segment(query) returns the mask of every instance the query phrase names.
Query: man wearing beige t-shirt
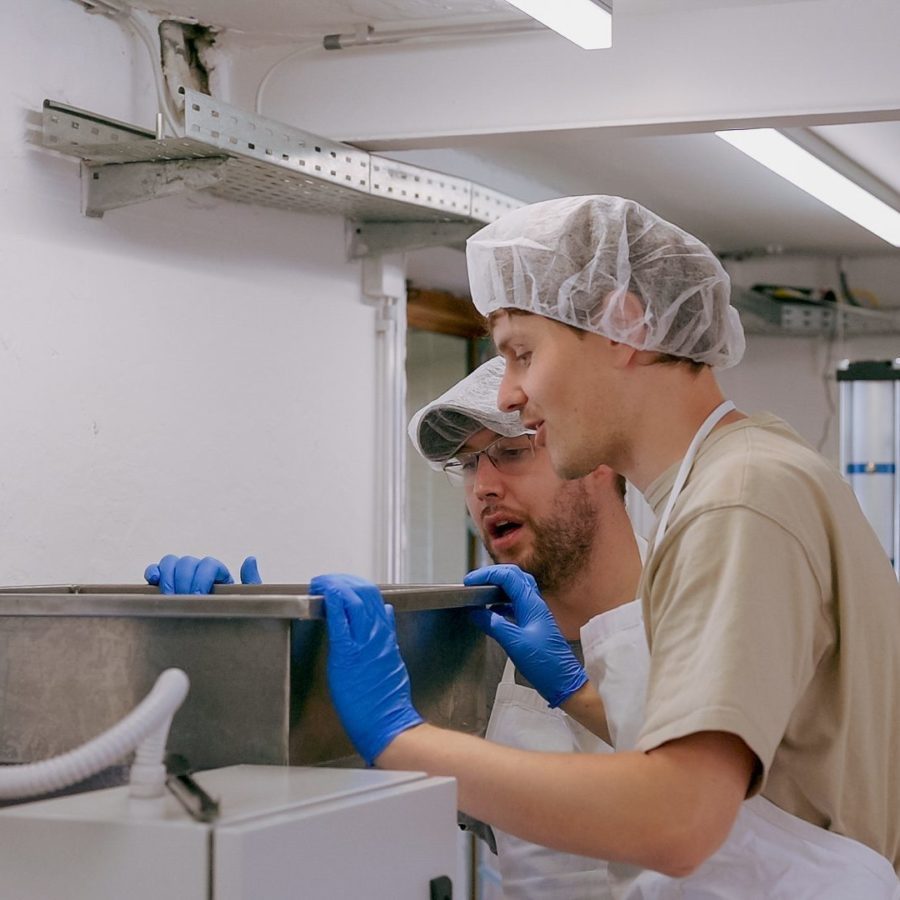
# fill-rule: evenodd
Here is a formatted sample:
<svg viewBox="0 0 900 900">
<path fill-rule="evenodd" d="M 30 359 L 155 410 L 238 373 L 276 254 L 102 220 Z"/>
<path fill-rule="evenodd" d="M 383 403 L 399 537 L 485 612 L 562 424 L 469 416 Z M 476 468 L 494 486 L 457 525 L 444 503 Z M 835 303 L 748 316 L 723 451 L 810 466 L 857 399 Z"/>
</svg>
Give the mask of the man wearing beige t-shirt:
<svg viewBox="0 0 900 900">
<path fill-rule="evenodd" d="M 325 594 L 331 644 L 333 697 L 349 734 L 377 765 L 456 776 L 463 810 L 536 842 L 619 861 L 626 897 L 900 898 L 900 647 L 900 592 L 891 567 L 850 490 L 838 473 L 781 421 L 771 416 L 746 417 L 723 398 L 712 369 L 737 363 L 745 348 L 739 318 L 729 303 L 728 275 L 704 244 L 630 200 L 585 196 L 546 202 L 509 213 L 471 238 L 467 250 L 472 294 L 507 365 L 499 399 L 501 410 L 519 411 L 561 476 L 575 479 L 603 462 L 623 474 L 644 493 L 660 517 L 641 588 L 651 659 L 645 721 L 636 751 L 565 759 L 551 754 L 518 754 L 425 725 L 410 704 L 390 625 L 372 588 L 354 579 L 324 575 L 313 584 Z M 503 567 L 472 574 L 466 583 L 499 583 L 514 604 L 534 605 L 534 584 Z M 557 694 L 596 707 L 588 686 L 565 677 Z M 366 708 L 355 702 L 351 689 L 363 678 L 369 690 Z M 627 880 L 630 863 L 657 871 Z M 374 710 L 372 692 L 384 701 Z"/>
</svg>

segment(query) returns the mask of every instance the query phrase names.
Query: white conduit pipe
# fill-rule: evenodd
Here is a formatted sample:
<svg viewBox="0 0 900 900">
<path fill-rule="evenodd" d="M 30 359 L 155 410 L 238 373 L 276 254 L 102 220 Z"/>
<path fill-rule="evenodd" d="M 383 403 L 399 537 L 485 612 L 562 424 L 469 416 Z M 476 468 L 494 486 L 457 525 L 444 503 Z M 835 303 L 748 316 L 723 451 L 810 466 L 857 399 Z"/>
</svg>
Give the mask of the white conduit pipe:
<svg viewBox="0 0 900 900">
<path fill-rule="evenodd" d="M 186 697 L 189 686 L 188 676 L 181 670 L 172 668 L 164 671 L 143 701 L 118 723 L 80 747 L 53 758 L 34 763 L 0 767 L 0 799 L 20 799 L 56 791 L 75 784 L 105 769 L 137 748 L 137 756 L 132 771 L 132 796 L 146 797 L 161 796 L 166 775 L 163 759 L 168 731 L 173 716 Z"/>
<path fill-rule="evenodd" d="M 103 15 L 125 24 L 144 45 L 149 55 L 151 70 L 157 95 L 159 112 L 174 137 L 180 134 L 179 121 L 180 117 L 178 112 L 174 107 L 166 85 L 162 65 L 161 43 L 158 37 L 154 37 L 139 17 L 139 13 L 125 0 L 77 0 L 89 13 Z M 157 139 L 163 139 L 165 133 L 157 135 Z"/>
<path fill-rule="evenodd" d="M 141 41 L 144 45 L 149 55 L 152 74 L 156 90 L 159 110 L 172 135 L 176 136 L 180 134 L 179 121 L 179 114 L 174 108 L 169 95 L 162 67 L 161 52 L 159 41 L 154 39 L 132 11 L 123 13 L 123 21 Z M 158 133 L 157 138 L 161 139 L 166 135 Z"/>
<path fill-rule="evenodd" d="M 506 21 L 426 28 L 378 31 L 370 25 L 363 26 L 351 33 L 336 33 L 325 35 L 321 46 L 326 50 L 339 50 L 351 48 L 403 43 L 414 41 L 435 41 L 496 36 L 504 36 L 530 32 L 547 31 L 546 27 L 533 19 L 524 19 L 516 21 Z"/>
</svg>

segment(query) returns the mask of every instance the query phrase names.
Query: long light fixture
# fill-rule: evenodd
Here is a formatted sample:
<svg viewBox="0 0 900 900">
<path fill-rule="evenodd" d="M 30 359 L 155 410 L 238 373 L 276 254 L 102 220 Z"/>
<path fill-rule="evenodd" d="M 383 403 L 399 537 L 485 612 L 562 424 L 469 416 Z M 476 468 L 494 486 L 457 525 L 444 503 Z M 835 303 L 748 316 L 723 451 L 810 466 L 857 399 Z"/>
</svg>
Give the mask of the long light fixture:
<svg viewBox="0 0 900 900">
<path fill-rule="evenodd" d="M 716 135 L 779 175 L 894 246 L 900 247 L 900 212 L 831 167 L 775 129 L 763 128 L 746 130 L 718 131 Z"/>
<path fill-rule="evenodd" d="M 593 0 L 507 0 L 510 4 L 584 49 L 606 49 L 612 47 L 612 15 L 604 6 Z"/>
</svg>

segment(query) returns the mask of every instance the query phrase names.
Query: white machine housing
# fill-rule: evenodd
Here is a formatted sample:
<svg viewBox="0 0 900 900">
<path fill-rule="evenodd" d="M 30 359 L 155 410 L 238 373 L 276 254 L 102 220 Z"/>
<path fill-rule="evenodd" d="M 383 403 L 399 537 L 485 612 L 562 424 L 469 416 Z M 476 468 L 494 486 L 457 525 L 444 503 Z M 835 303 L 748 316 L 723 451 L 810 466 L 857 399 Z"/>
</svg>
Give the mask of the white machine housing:
<svg viewBox="0 0 900 900">
<path fill-rule="evenodd" d="M 428 777 L 421 773 L 345 769 L 236 766 L 195 774 L 195 779 L 206 792 L 220 800 L 221 816 L 209 824 L 193 820 L 170 793 L 153 801 L 130 798 L 127 786 L 38 801 L 0 810 L 0 866 L 3 900 L 211 900 L 337 900 L 451 900 L 457 850 L 456 787 L 454 779 Z"/>
</svg>

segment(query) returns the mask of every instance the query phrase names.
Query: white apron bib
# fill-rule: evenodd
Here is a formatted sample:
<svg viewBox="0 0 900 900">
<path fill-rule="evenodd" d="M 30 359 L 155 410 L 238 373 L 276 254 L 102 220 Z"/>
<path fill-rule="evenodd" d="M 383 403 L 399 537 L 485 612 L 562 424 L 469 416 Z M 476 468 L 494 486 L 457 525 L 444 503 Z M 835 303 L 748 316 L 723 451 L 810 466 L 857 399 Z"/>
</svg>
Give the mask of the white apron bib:
<svg viewBox="0 0 900 900">
<path fill-rule="evenodd" d="M 503 880 L 504 900 L 612 900 L 605 862 L 587 857 L 555 851 L 517 838 L 494 828 L 499 867 Z M 508 662 L 498 689 L 486 734 L 487 740 L 522 749 L 549 752 L 612 752 L 612 748 L 557 709 L 551 709 L 536 691 L 515 683 L 513 665 Z"/>
<path fill-rule="evenodd" d="M 744 802 L 730 834 L 723 846 L 688 878 L 678 879 L 619 863 L 608 864 L 610 885 L 617 900 L 822 900 L 900 900 L 900 883 L 890 861 L 862 843 L 815 826 L 782 810 L 759 795 Z M 611 737 L 617 750 L 633 749 L 640 728 L 649 662 L 639 601 L 590 620 L 581 630 L 586 670 L 604 700 Z M 674 504 L 684 486 L 700 445 L 723 416 L 735 408 L 729 400 L 717 408 L 701 426 L 681 465 L 657 529 L 654 544 L 663 538 Z M 639 704 L 640 715 L 636 715 L 634 704 Z"/>
</svg>

